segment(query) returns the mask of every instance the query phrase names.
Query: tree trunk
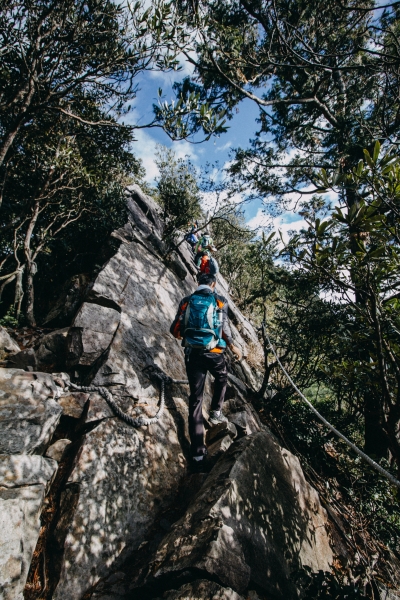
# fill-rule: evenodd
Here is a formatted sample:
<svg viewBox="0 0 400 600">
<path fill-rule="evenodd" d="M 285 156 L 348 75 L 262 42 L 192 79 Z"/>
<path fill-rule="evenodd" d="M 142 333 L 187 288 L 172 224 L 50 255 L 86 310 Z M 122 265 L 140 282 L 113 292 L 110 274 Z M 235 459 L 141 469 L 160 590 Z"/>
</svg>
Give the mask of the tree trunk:
<svg viewBox="0 0 400 600">
<path fill-rule="evenodd" d="M 385 429 L 384 402 L 384 392 L 381 397 L 374 397 L 373 392 L 369 390 L 363 394 L 364 404 L 364 448 L 366 453 L 370 454 L 379 459 L 388 457 L 389 449 L 389 441 Z M 361 308 L 366 306 L 368 296 L 366 288 L 366 281 L 360 280 L 359 274 L 352 270 L 350 274 L 354 287 L 356 288 L 355 297 L 356 302 Z M 358 242 L 365 243 L 365 238 L 361 237 L 358 229 L 350 226 L 349 229 L 351 251 L 354 255 L 359 251 Z M 346 203 L 349 210 L 357 201 L 356 195 L 353 189 L 346 189 Z M 359 352 L 361 360 L 367 364 L 370 360 L 370 354 L 367 348 L 365 348 Z"/>
<path fill-rule="evenodd" d="M 272 367 L 269 363 L 268 356 L 269 358 L 269 345 L 266 338 L 265 331 L 266 311 L 264 302 L 264 318 L 261 329 L 263 340 L 264 364 L 264 372 L 263 381 L 261 386 L 256 395 L 260 399 L 264 398 L 265 393 L 267 389 L 271 373 Z"/>
<path fill-rule="evenodd" d="M 14 301 L 14 307 L 15 317 L 18 321 L 20 315 L 21 309 L 22 300 L 24 295 L 23 288 L 23 280 L 24 266 L 18 272 L 16 276 L 15 292 Z"/>
<path fill-rule="evenodd" d="M 270 374 L 270 369 L 267 367 L 265 367 L 264 375 L 262 384 L 260 388 L 257 393 L 257 398 L 262 399 L 264 396 L 268 386 Z"/>
<path fill-rule="evenodd" d="M 388 439 L 385 430 L 385 422 L 382 407 L 381 398 L 374 396 L 372 392 L 367 392 L 364 396 L 364 417 L 365 421 L 364 440 L 364 449 L 366 453 L 376 459 L 387 458 L 388 456 Z"/>
<path fill-rule="evenodd" d="M 26 281 L 26 293 L 27 297 L 26 310 L 26 317 L 29 325 L 35 328 L 36 324 L 34 314 L 34 289 L 33 278 L 36 272 L 36 264 L 32 256 L 31 245 L 31 239 L 33 232 L 39 213 L 39 209 L 40 205 L 39 200 L 36 200 L 34 206 L 32 216 L 25 235 L 24 246 L 24 251 L 26 262 L 25 261 Z"/>
<path fill-rule="evenodd" d="M 26 309 L 25 313 L 28 324 L 32 327 L 36 327 L 36 323 L 34 313 L 34 286 L 33 279 L 36 272 L 36 264 L 32 262 L 26 265 Z"/>
<path fill-rule="evenodd" d="M 392 405 L 389 410 L 387 415 L 386 422 L 386 427 L 390 443 L 390 451 L 392 456 L 396 463 L 397 467 L 397 474 L 400 478 L 400 428 L 399 424 L 400 422 L 400 400 L 398 397 L 397 403 Z"/>
<path fill-rule="evenodd" d="M 31 104 L 34 95 L 35 89 L 33 78 L 32 75 L 27 86 L 27 92 L 26 97 L 21 107 L 18 115 L 9 129 L 0 145 L 0 166 L 2 166 L 8 151 L 13 143 L 15 138 L 24 122 L 27 117 L 27 112 Z"/>
<path fill-rule="evenodd" d="M 16 277 L 16 273 L 9 278 L 4 280 L 2 284 L 0 286 L 0 301 L 1 303 L 2 294 L 4 290 L 5 287 L 13 281 L 14 281 Z"/>
</svg>

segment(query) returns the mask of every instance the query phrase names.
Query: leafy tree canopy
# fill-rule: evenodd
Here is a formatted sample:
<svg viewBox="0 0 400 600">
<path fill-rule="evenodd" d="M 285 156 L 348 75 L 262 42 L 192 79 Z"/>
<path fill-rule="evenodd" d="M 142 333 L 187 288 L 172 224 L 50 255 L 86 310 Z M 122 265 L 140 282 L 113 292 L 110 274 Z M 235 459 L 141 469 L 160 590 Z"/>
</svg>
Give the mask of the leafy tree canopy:
<svg viewBox="0 0 400 600">
<path fill-rule="evenodd" d="M 309 186 L 315 189 L 315 172 L 322 167 L 349 170 L 361 159 L 363 148 L 370 148 L 375 139 L 388 140 L 397 144 L 400 121 L 398 85 L 399 58 L 397 4 L 379 12 L 373 0 L 316 1 L 298 0 L 257 1 L 237 0 L 227 3 L 210 0 L 195 2 L 180 2 L 175 19 L 185 21 L 189 31 L 186 43 L 179 46 L 195 69 L 193 78 L 177 85 L 184 99 L 196 91 L 208 100 L 209 105 L 226 110 L 228 118 L 242 99 L 247 98 L 255 102 L 260 108 L 259 130 L 249 149 L 239 149 L 230 171 L 241 183 L 245 182 L 253 192 L 267 198 L 271 196 L 284 198 L 286 193 Z"/>
</svg>

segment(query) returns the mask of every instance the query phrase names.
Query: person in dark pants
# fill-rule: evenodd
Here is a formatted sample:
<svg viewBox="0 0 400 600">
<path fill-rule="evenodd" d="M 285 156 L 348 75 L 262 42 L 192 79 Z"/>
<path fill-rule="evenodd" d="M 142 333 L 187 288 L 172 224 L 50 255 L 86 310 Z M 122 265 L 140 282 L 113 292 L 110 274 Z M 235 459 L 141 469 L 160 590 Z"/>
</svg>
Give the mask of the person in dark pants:
<svg viewBox="0 0 400 600">
<path fill-rule="evenodd" d="M 217 307 L 222 312 L 222 339 L 226 342 L 207 350 L 185 347 L 185 364 L 190 388 L 189 407 L 189 430 L 192 455 L 195 461 L 201 461 L 207 452 L 204 442 L 204 432 L 202 408 L 204 388 L 207 372 L 214 376 L 214 390 L 210 412 L 210 422 L 215 425 L 227 420 L 222 413 L 222 407 L 226 391 L 228 374 L 224 347 L 228 346 L 238 359 L 241 360 L 241 352 L 233 343 L 228 316 L 228 304 L 226 299 L 215 292 L 216 276 L 209 274 L 203 274 L 199 279 L 199 285 L 193 295 L 200 295 L 206 298 L 210 295 L 214 295 Z M 185 336 L 183 323 L 185 312 L 192 296 L 187 296 L 181 300 L 176 316 L 169 331 L 178 339 L 184 338 L 181 344 L 185 346 Z"/>
</svg>

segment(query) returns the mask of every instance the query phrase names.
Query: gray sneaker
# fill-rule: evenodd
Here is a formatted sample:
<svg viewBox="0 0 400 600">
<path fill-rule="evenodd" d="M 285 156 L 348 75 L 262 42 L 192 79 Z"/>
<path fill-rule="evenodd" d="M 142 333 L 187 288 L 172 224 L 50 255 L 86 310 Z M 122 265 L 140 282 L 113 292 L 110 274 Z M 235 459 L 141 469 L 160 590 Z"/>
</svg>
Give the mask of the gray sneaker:
<svg viewBox="0 0 400 600">
<path fill-rule="evenodd" d="M 210 423 L 214 425 L 217 425 L 224 422 L 228 422 L 228 420 L 222 413 L 222 411 L 218 411 L 212 410 L 210 412 L 209 419 Z"/>
</svg>

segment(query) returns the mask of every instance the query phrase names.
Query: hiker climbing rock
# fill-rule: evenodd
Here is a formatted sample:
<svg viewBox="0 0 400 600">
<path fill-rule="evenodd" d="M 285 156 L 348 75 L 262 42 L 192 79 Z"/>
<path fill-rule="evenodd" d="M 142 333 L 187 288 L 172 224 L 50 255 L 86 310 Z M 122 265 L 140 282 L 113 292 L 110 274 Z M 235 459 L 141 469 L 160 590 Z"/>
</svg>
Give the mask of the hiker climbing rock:
<svg viewBox="0 0 400 600">
<path fill-rule="evenodd" d="M 191 226 L 189 231 L 188 232 L 185 236 L 186 241 L 190 244 L 191 247 L 193 252 L 195 252 L 195 248 L 198 242 L 199 241 L 197 232 L 198 228 L 198 224 L 196 220 Z"/>
<path fill-rule="evenodd" d="M 218 263 L 215 258 L 211 255 L 211 251 L 206 249 L 201 255 L 196 265 L 197 268 L 199 269 L 198 278 L 203 274 L 207 274 L 216 275 L 219 273 L 219 267 Z"/>
<path fill-rule="evenodd" d="M 185 363 L 190 388 L 189 407 L 189 431 L 191 442 L 192 455 L 195 462 L 202 461 L 207 452 L 204 442 L 204 432 L 202 408 L 204 386 L 207 372 L 211 373 L 215 378 L 213 395 L 210 412 L 210 422 L 215 425 L 227 420 L 222 414 L 222 410 L 227 384 L 228 375 L 225 353 L 227 345 L 237 358 L 241 360 L 241 352 L 233 343 L 228 317 L 228 304 L 226 299 L 215 292 L 216 276 L 209 274 L 202 274 L 199 279 L 199 285 L 193 294 L 182 299 L 175 318 L 169 331 L 178 339 L 182 339 L 182 344 L 185 348 Z"/>
<path fill-rule="evenodd" d="M 205 230 L 195 246 L 194 250 L 195 254 L 195 263 L 197 264 L 202 255 L 203 251 L 210 250 L 213 246 L 213 241 L 208 230 Z"/>
</svg>

